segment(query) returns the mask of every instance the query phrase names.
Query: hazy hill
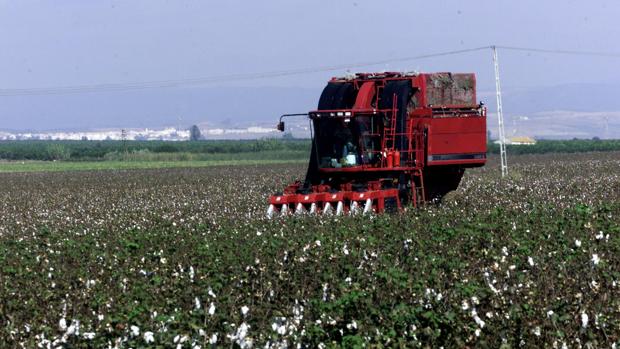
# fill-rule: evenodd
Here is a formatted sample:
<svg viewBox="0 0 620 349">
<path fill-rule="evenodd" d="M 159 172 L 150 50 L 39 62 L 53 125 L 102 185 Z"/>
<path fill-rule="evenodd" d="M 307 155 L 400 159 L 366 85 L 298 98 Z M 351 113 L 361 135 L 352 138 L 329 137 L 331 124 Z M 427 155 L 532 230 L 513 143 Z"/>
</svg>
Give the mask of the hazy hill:
<svg viewBox="0 0 620 349">
<path fill-rule="evenodd" d="M 303 112 L 315 108 L 323 85 L 310 88 L 258 87 L 204 87 L 155 89 L 121 92 L 15 97 L 1 97 L 0 102 L 0 130 L 78 130 L 104 128 L 137 127 L 187 126 L 193 124 L 200 124 L 209 127 L 234 127 L 255 124 L 272 125 L 282 113 Z M 507 129 L 517 127 L 519 133 L 535 136 L 572 137 L 585 137 L 602 136 L 605 129 L 604 118 L 607 117 L 608 136 L 620 137 L 620 130 L 615 121 L 620 111 L 620 84 L 569 84 L 565 85 L 515 89 L 506 88 L 504 92 L 504 108 L 507 119 Z M 492 90 L 479 92 L 479 98 L 485 101 L 492 113 L 495 108 L 495 97 Z M 494 127 L 495 121 L 490 117 L 490 128 Z"/>
</svg>

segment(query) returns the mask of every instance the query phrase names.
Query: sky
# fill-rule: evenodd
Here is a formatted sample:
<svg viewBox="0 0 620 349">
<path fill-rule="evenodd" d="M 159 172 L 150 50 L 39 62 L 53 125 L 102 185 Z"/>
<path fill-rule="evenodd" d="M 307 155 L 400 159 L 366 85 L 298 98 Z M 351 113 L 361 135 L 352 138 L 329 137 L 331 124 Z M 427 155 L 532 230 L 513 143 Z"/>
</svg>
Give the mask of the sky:
<svg viewBox="0 0 620 349">
<path fill-rule="evenodd" d="M 175 80 L 320 67 L 399 58 L 492 45 L 499 45 L 567 50 L 620 52 L 620 26 L 616 23 L 620 13 L 619 1 L 522 0 L 518 1 L 394 1 L 305 1 L 283 0 L 245 1 L 90 1 L 76 0 L 54 1 L 0 1 L 0 90 Z M 165 88 L 144 92 L 103 92 L 74 95 L 24 96 L 0 96 L 0 129 L 44 129 L 70 127 L 145 126 L 151 118 L 162 124 L 183 114 L 187 122 L 236 118 L 252 118 L 251 112 L 227 114 L 225 105 L 244 104 L 243 96 L 218 94 L 219 107 L 188 111 L 189 104 L 182 101 L 184 93 L 195 96 L 234 87 L 251 94 L 263 87 L 269 91 L 296 90 L 305 95 L 299 104 L 302 111 L 313 95 L 315 100 L 329 77 L 344 74 L 347 69 L 274 78 L 212 83 L 188 87 Z M 620 58 L 526 53 L 499 49 L 499 57 L 503 87 L 507 90 L 566 84 L 616 84 L 620 77 Z M 352 69 L 356 71 L 399 70 L 476 72 L 481 96 L 493 90 L 494 82 L 490 50 L 443 57 L 391 63 Z M 274 101 L 274 107 L 262 106 L 260 119 L 279 112 L 277 91 L 263 97 Z"/>
</svg>

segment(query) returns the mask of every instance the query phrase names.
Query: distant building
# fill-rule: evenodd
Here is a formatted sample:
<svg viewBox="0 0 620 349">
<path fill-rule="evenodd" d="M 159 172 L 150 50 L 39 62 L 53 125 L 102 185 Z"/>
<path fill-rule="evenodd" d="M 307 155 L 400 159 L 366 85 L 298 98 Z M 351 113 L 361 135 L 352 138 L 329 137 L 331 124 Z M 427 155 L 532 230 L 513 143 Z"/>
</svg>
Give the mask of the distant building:
<svg viewBox="0 0 620 349">
<path fill-rule="evenodd" d="M 534 145 L 536 144 L 536 140 L 531 137 L 525 136 L 517 136 L 513 137 L 510 137 L 506 139 L 506 144 L 515 145 Z M 493 143 L 499 144 L 499 140 L 498 140 Z"/>
</svg>

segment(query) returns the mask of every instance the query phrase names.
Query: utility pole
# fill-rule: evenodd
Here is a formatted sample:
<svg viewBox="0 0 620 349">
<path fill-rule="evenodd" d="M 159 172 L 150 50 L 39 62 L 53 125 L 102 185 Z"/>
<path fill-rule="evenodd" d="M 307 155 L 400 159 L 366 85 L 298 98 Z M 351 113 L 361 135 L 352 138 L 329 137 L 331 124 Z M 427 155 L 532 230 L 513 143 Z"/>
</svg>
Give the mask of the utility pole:
<svg viewBox="0 0 620 349">
<path fill-rule="evenodd" d="M 609 139 L 609 125 L 608 120 L 609 122 L 609 118 L 606 114 L 606 116 L 604 116 L 604 120 L 605 124 L 604 129 L 604 133 L 603 138 L 605 139 Z"/>
<path fill-rule="evenodd" d="M 129 152 L 127 150 L 127 130 L 123 128 L 121 131 L 121 137 L 123 152 L 125 153 Z"/>
<path fill-rule="evenodd" d="M 502 104 L 501 89 L 499 73 L 499 67 L 497 54 L 497 50 L 495 44 L 490 48 L 492 48 L 494 68 L 495 72 L 496 94 L 497 107 L 498 125 L 500 148 L 501 170 L 502 177 L 505 177 L 508 173 L 507 159 L 506 156 L 505 139 L 504 122 Z"/>
</svg>

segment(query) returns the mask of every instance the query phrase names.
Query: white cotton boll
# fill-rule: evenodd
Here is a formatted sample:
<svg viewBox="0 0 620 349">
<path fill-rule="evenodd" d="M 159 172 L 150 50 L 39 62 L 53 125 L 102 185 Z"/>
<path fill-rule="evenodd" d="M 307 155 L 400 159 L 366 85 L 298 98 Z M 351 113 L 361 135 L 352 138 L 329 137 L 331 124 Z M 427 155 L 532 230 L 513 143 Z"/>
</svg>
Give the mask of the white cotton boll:
<svg viewBox="0 0 620 349">
<path fill-rule="evenodd" d="M 580 248 L 582 244 L 580 240 L 576 239 L 575 242 L 575 246 L 579 248 L 579 246 Z"/>
<path fill-rule="evenodd" d="M 213 302 L 211 302 L 208 310 L 209 315 L 214 315 L 216 308 Z"/>
<path fill-rule="evenodd" d="M 280 318 L 276 318 L 274 322 L 273 322 L 271 326 L 273 331 L 280 335 L 285 335 L 286 333 L 286 322 L 287 324 L 286 318 L 282 317 Z"/>
<path fill-rule="evenodd" d="M 352 329 L 355 330 L 359 327 L 358 326 L 355 320 L 352 321 L 352 322 L 346 325 L 347 329 L 352 330 Z"/>
<path fill-rule="evenodd" d="M 581 316 L 581 320 L 582 328 L 587 328 L 589 319 L 588 315 L 586 313 L 582 313 Z"/>
<path fill-rule="evenodd" d="M 316 246 L 320 247 L 321 245 L 321 241 L 320 240 L 316 240 L 315 242 Z"/>
<path fill-rule="evenodd" d="M 249 312 L 249 307 L 248 307 L 244 305 L 244 306 L 241 307 L 241 311 L 242 315 L 246 316 L 245 315 Z"/>
<path fill-rule="evenodd" d="M 93 332 L 87 332 L 83 334 L 83 337 L 88 340 L 90 340 L 94 339 L 94 338 L 96 334 Z"/>
<path fill-rule="evenodd" d="M 130 332 L 132 336 L 138 336 L 140 334 L 140 330 L 138 326 L 132 325 L 130 328 Z"/>
<path fill-rule="evenodd" d="M 528 263 L 530 266 L 534 266 L 534 261 L 532 257 L 528 257 Z"/>
<path fill-rule="evenodd" d="M 213 334 L 210 338 L 208 343 L 213 345 L 217 343 L 218 338 L 217 334 Z"/>
<path fill-rule="evenodd" d="M 474 320 L 477 325 L 481 328 L 484 328 L 486 324 L 478 315 L 474 315 Z"/>
<path fill-rule="evenodd" d="M 61 318 L 59 321 L 59 329 L 62 331 L 66 331 L 67 327 L 66 320 L 65 318 Z"/>
<path fill-rule="evenodd" d="M 599 284 L 594 280 L 592 280 L 590 284 L 593 289 L 597 290 L 599 288 Z"/>
<path fill-rule="evenodd" d="M 409 250 L 410 246 L 411 242 L 412 244 L 412 239 L 407 239 L 403 242 L 404 248 L 405 250 Z"/>
<path fill-rule="evenodd" d="M 600 259 L 598 255 L 599 254 L 593 254 L 592 257 L 592 261 L 594 265 L 598 265 L 600 263 Z"/>
<path fill-rule="evenodd" d="M 476 329 L 475 332 L 475 336 L 478 337 L 480 336 L 481 332 L 481 330 L 480 329 Z"/>
<path fill-rule="evenodd" d="M 542 336 L 541 335 L 541 330 L 539 326 L 538 326 L 534 328 L 533 333 L 538 337 Z"/>
<path fill-rule="evenodd" d="M 79 335 L 79 330 L 80 324 L 79 320 L 74 320 L 70 323 L 72 324 L 67 328 L 66 333 L 69 336 L 76 334 L 74 335 Z"/>
<path fill-rule="evenodd" d="M 155 339 L 154 340 L 154 336 L 153 332 L 149 331 L 145 332 L 144 331 L 143 337 L 144 341 L 148 344 L 149 343 L 153 343 Z"/>
<path fill-rule="evenodd" d="M 200 301 L 198 297 L 195 297 L 195 309 L 197 310 L 201 309 L 201 305 Z"/>
</svg>

